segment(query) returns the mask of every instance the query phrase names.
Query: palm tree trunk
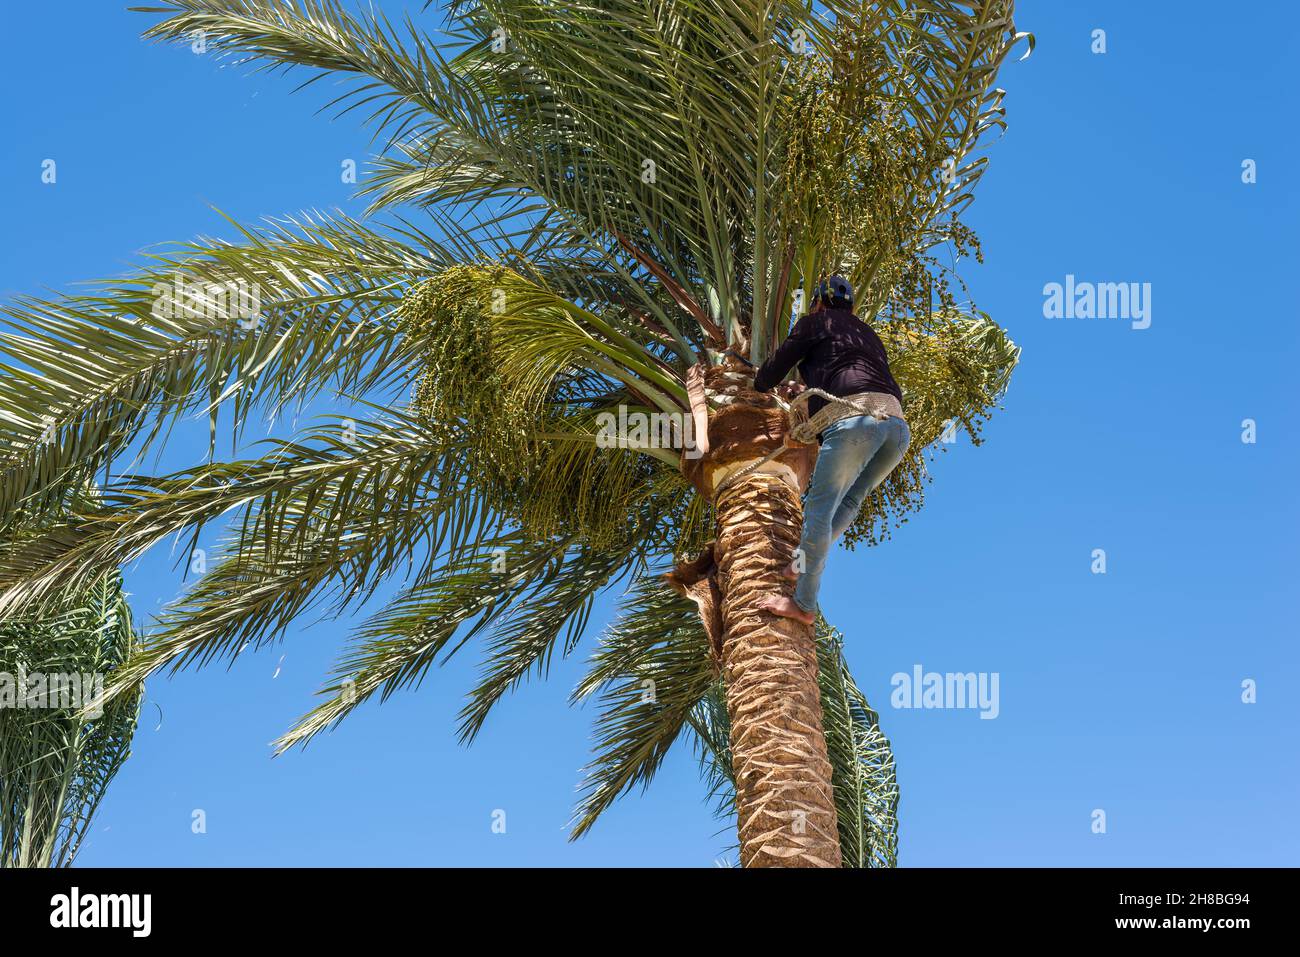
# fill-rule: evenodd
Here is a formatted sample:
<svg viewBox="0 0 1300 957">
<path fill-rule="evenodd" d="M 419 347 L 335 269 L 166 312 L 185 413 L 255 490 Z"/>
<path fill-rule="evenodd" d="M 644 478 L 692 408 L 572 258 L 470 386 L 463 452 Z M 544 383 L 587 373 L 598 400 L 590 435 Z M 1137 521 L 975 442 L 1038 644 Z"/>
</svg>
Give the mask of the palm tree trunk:
<svg viewBox="0 0 1300 957">
<path fill-rule="evenodd" d="M 830 763 L 823 728 L 816 647 L 812 627 L 759 610 L 760 597 L 792 588 L 781 575 L 798 544 L 802 523 L 801 489 L 806 487 L 816 458 L 816 447 L 785 451 L 766 471 L 757 471 L 728 482 L 725 478 L 783 445 L 789 423 L 770 395 L 753 391 L 750 371 L 729 363 L 704 370 L 704 391 L 722 408 L 709 416 L 704 455 L 682 458 L 683 475 L 714 504 L 717 534 L 708 551 L 666 576 L 670 585 L 697 603 L 726 687 L 742 866 L 841 867 L 841 858 Z"/>
<path fill-rule="evenodd" d="M 811 627 L 759 610 L 755 604 L 762 595 L 790 587 L 779 574 L 798 544 L 802 518 L 799 494 L 780 477 L 756 473 L 720 493 L 716 502 L 718 533 L 715 549 L 722 600 L 722 666 L 726 685 L 742 865 L 748 867 L 792 866 L 839 867 L 841 863 L 832 777 L 823 730 L 816 649 Z"/>
</svg>

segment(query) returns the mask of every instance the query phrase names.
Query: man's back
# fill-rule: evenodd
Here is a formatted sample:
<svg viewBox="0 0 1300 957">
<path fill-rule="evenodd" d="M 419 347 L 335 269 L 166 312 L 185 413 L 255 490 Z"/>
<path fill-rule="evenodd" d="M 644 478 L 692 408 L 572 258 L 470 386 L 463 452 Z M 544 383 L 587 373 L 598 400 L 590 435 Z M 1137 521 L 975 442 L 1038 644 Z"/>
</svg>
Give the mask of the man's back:
<svg viewBox="0 0 1300 957">
<path fill-rule="evenodd" d="M 765 392 L 781 381 L 797 363 L 805 384 L 837 396 L 847 396 L 867 392 L 890 393 L 901 401 L 902 394 L 889 369 L 887 354 L 882 342 L 871 327 L 854 315 L 850 309 L 827 308 L 800 318 L 788 337 L 764 364 L 755 377 L 755 388 Z M 809 403 L 809 413 L 814 414 L 827 403 L 814 396 Z"/>
</svg>

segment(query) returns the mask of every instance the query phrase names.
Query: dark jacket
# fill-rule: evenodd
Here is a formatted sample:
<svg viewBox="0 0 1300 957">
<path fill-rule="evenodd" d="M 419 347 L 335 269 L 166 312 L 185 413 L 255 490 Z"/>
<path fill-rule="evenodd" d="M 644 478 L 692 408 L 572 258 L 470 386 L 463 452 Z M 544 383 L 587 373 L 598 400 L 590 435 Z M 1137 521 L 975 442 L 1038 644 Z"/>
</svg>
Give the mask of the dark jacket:
<svg viewBox="0 0 1300 957">
<path fill-rule="evenodd" d="M 754 384 L 758 391 L 768 391 L 784 379 L 796 363 L 806 385 L 840 397 L 866 392 L 891 393 L 902 402 L 901 391 L 892 376 L 883 344 L 872 328 L 847 309 L 829 308 L 800 318 L 786 339 L 757 372 Z M 826 405 L 826 401 L 818 397 L 809 399 L 808 410 L 810 417 Z"/>
</svg>

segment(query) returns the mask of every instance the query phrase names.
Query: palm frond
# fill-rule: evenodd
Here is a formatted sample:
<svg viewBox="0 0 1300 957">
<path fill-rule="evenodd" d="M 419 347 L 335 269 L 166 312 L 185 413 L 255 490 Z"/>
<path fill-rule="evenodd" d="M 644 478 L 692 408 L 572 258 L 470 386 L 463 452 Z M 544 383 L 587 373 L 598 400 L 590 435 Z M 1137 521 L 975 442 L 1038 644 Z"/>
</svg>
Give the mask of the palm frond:
<svg viewBox="0 0 1300 957">
<path fill-rule="evenodd" d="M 602 589 L 637 571 L 644 562 L 646 536 L 635 528 L 620 548 L 595 549 L 583 546 L 566 554 L 543 587 L 535 586 L 527 597 L 516 603 L 493 624 L 480 677 L 460 715 L 460 738 L 465 741 L 472 740 L 482 728 L 492 707 L 506 694 L 517 687 L 533 671 L 544 678 L 557 644 L 563 637 L 562 656 L 573 652 L 587 625 L 594 600 Z"/>
<path fill-rule="evenodd" d="M 345 418 L 319 426 L 296 441 L 265 440 L 272 451 L 258 459 L 204 465 L 162 477 L 127 477 L 101 493 L 97 500 L 74 508 L 70 516 L 29 535 L 17 536 L 0 550 L 0 608 L 10 612 L 38 606 L 52 594 L 94 574 L 94 569 L 129 561 L 170 535 L 197 528 L 243 509 L 243 534 L 250 555 L 270 562 L 310 544 L 342 553 L 371 524 L 388 515 L 425 506 L 444 493 L 449 506 L 463 490 L 465 474 L 444 446 L 428 441 L 418 422 L 389 415 L 386 421 L 363 423 Z M 470 499 L 463 509 L 434 513 L 453 521 L 444 527 L 465 538 L 480 531 Z"/>
<path fill-rule="evenodd" d="M 895 867 L 897 860 L 899 791 L 891 745 L 879 727 L 879 717 L 857 686 L 843 656 L 843 636 L 820 618 L 817 627 L 819 681 L 828 754 L 831 764 L 843 866 L 852 868 Z"/>
<path fill-rule="evenodd" d="M 27 511 L 42 511 L 133 444 L 140 456 L 186 412 L 209 417 L 211 444 L 215 444 L 217 407 L 230 402 L 237 430 L 255 405 L 273 412 L 331 386 L 341 391 L 362 391 L 401 378 L 404 367 L 391 314 L 407 284 L 432 271 L 435 264 L 395 235 L 379 232 L 347 218 L 316 216 L 243 231 L 243 245 L 207 238 L 153 254 L 154 267 L 106 284 L 96 293 L 51 299 L 21 298 L 0 309 L 9 320 L 0 325 L 0 512 L 8 522 L 23 502 Z"/>
<path fill-rule="evenodd" d="M 307 714 L 277 741 L 277 753 L 305 743 L 334 725 L 376 694 L 383 700 L 399 690 L 419 685 L 440 654 L 453 652 L 487 629 L 516 602 L 538 596 L 557 584 L 557 576 L 565 567 L 565 555 L 573 543 L 569 540 L 537 540 L 515 529 L 481 537 L 440 563 L 374 615 L 353 636 L 349 650 L 340 658 L 333 673 L 334 681 L 318 693 L 328 699 Z"/>
<path fill-rule="evenodd" d="M 102 574 L 84 590 L 65 594 L 59 612 L 49 617 L 8 619 L 0 623 L 0 762 L 0 867 L 62 867 L 71 865 L 85 839 L 105 791 L 128 756 L 143 693 L 140 685 L 89 718 L 79 712 L 80 705 L 94 696 L 95 679 L 106 680 L 134 649 L 137 639 L 118 572 Z M 14 687 L 14 680 L 34 682 L 37 675 L 46 694 L 55 698 L 19 704 L 15 696 L 35 694 L 33 687 Z"/>
<path fill-rule="evenodd" d="M 395 138 L 412 128 L 420 128 L 451 92 L 445 61 L 409 19 L 398 29 L 380 12 L 350 13 L 338 0 L 293 0 L 292 4 L 273 0 L 168 0 L 164 5 L 132 8 L 140 12 L 166 15 L 145 32 L 145 38 L 191 43 L 194 36 L 202 36 L 209 51 L 219 57 L 239 57 L 264 69 L 295 65 L 354 78 L 358 81 L 332 102 L 343 112 L 369 110 L 365 120 Z"/>
<path fill-rule="evenodd" d="M 659 577 L 643 577 L 634 583 L 616 621 L 606 630 L 588 673 L 574 692 L 574 701 L 597 696 L 602 710 L 596 721 L 594 755 L 584 770 L 583 796 L 573 818 L 571 835 L 574 839 L 589 831 L 603 811 L 638 785 L 647 786 L 700 701 L 717 678 L 695 604 L 668 589 Z"/>
</svg>

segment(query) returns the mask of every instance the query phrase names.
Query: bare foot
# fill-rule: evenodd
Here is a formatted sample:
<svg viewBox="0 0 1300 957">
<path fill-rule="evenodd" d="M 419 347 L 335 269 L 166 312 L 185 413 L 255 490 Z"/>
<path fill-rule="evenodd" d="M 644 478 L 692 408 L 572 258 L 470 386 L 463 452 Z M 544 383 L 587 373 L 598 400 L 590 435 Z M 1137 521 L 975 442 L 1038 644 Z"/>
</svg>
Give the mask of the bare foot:
<svg viewBox="0 0 1300 957">
<path fill-rule="evenodd" d="M 805 624 L 812 624 L 815 618 L 815 614 L 811 612 L 805 612 L 789 597 L 782 595 L 768 594 L 759 599 L 757 606 L 778 616 L 795 620 Z"/>
<path fill-rule="evenodd" d="M 793 563 L 784 568 L 781 573 L 782 577 L 791 582 L 796 582 L 799 576 L 799 572 L 794 567 Z"/>
</svg>

